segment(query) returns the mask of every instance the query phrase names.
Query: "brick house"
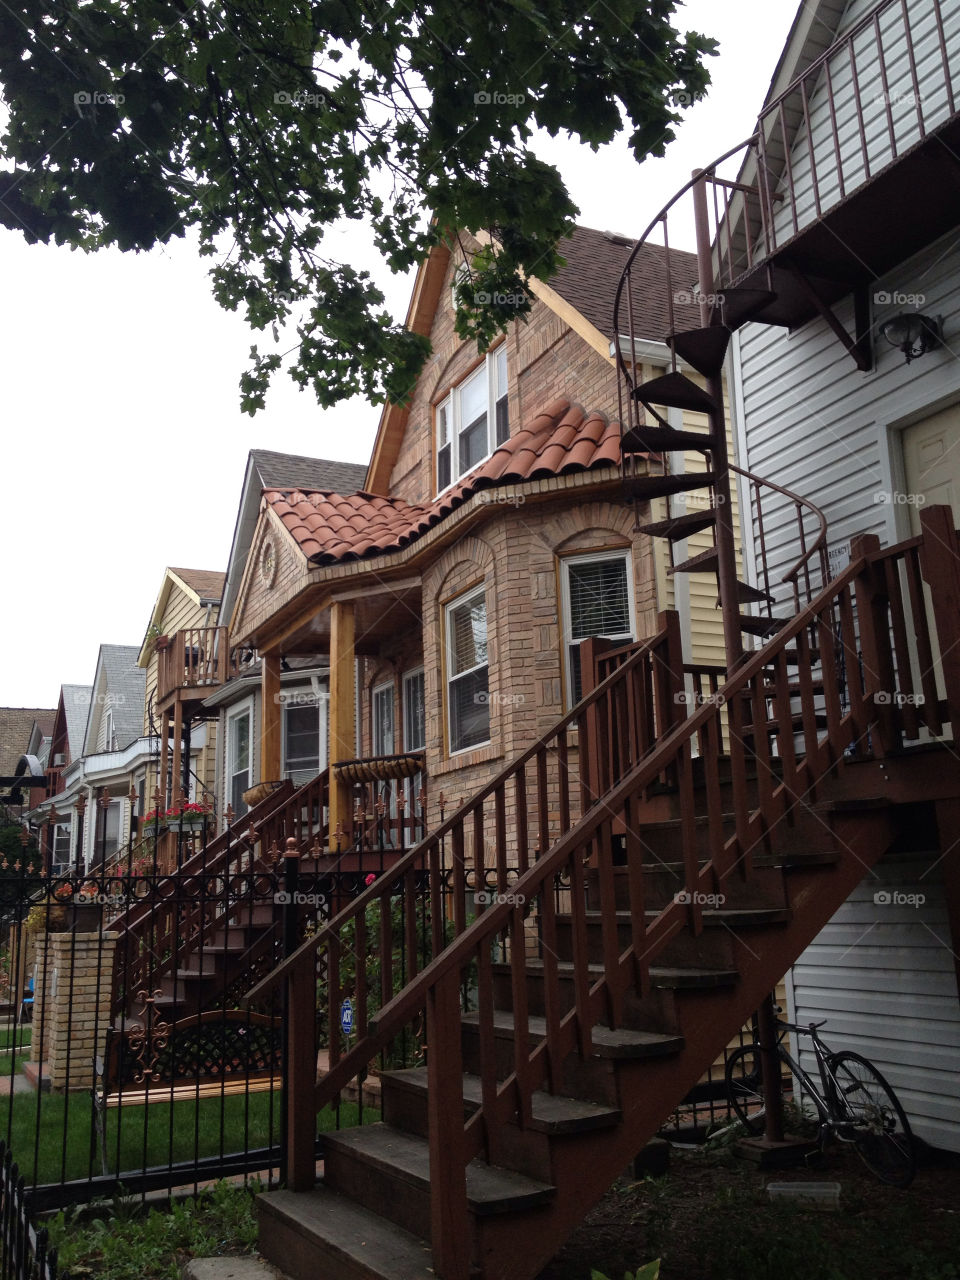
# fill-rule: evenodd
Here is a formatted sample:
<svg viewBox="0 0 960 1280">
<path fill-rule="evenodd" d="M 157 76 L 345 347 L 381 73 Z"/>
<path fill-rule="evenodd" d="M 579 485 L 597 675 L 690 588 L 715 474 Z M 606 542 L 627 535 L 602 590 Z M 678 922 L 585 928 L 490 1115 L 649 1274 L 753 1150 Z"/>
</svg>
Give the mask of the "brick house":
<svg viewBox="0 0 960 1280">
<path fill-rule="evenodd" d="M 723 652 L 714 592 L 673 584 L 665 551 L 635 527 L 661 511 L 652 502 L 627 503 L 621 474 L 612 317 L 614 290 L 634 241 L 579 227 L 564 250 L 567 264 L 548 286 L 534 280 L 533 311 L 484 356 L 455 335 L 452 285 L 477 242 L 467 237 L 434 249 L 417 278 L 406 323 L 431 339 L 432 354 L 408 403 L 385 408 L 362 490 L 350 494 L 266 485 L 229 624 L 232 646 L 256 648 L 262 660 L 259 778 L 282 775 L 279 693 L 281 667 L 312 653 L 330 664 L 329 760 L 336 762 L 422 752 L 430 796 L 458 800 L 484 783 L 515 753 L 530 744 L 576 700 L 580 685 L 576 644 L 590 634 L 633 640 L 651 633 L 660 609 L 676 606 L 686 618 L 686 651 L 702 662 Z M 643 322 L 634 334 L 638 359 L 653 377 L 667 366 L 670 301 L 659 249 L 645 250 Z M 335 768 L 330 781 L 330 839 L 351 826 L 356 796 Z M 695 308 L 681 301 L 674 307 L 676 328 L 695 323 Z M 697 270 L 694 255 L 682 255 L 681 277 L 674 277 L 692 285 Z M 660 474 L 661 459 L 644 455 L 635 463 L 640 474 Z M 697 471 L 703 457 L 680 454 L 676 468 Z M 400 790 L 387 786 L 379 797 L 395 807 Z"/>
</svg>

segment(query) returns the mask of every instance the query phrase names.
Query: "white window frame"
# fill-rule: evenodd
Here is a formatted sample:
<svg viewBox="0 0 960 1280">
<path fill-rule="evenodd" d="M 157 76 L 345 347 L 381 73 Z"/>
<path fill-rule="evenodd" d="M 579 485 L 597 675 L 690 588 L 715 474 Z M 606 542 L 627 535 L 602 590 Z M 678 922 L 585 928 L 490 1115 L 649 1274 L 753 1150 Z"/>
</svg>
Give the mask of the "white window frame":
<svg viewBox="0 0 960 1280">
<path fill-rule="evenodd" d="M 250 697 L 229 708 L 226 715 L 226 723 L 224 761 L 224 813 L 232 804 L 233 782 L 232 762 L 236 721 L 245 714 L 249 720 L 249 745 L 248 782 L 247 791 L 254 785 L 254 732 L 255 728 L 254 699 Z M 235 814 L 235 818 L 243 815 Z"/>
<path fill-rule="evenodd" d="M 628 609 L 631 628 L 628 633 L 618 633 L 603 638 L 622 641 L 626 643 L 636 639 L 636 614 L 632 554 L 629 548 L 580 553 L 561 558 L 561 633 L 562 659 L 565 687 L 565 704 L 568 711 L 573 705 L 574 684 L 571 646 L 575 642 L 572 636 L 572 611 L 570 587 L 570 568 L 575 565 L 618 560 L 625 564 Z"/>
<path fill-rule="evenodd" d="M 329 693 L 324 691 L 306 686 L 285 687 L 281 692 L 282 710 L 281 740 L 282 744 L 282 773 L 285 778 L 304 767 L 290 763 L 287 753 L 287 718 L 289 709 L 294 706 L 312 705 L 316 708 L 318 719 L 318 773 L 323 771 L 328 765 L 328 735 Z"/>
<path fill-rule="evenodd" d="M 108 752 L 117 750 L 117 739 L 115 725 L 114 715 L 112 707 L 109 706 L 104 709 L 104 751 Z"/>
<path fill-rule="evenodd" d="M 444 675 L 445 689 L 447 742 L 450 757 L 487 746 L 491 743 L 489 708 L 489 673 L 490 621 L 486 598 L 486 584 L 482 583 L 448 602 L 444 607 L 445 667 Z M 454 745 L 451 689 L 454 682 L 479 670 L 481 665 L 487 668 L 488 722 L 488 736 L 483 741 L 460 747 Z M 467 670 L 453 674 L 454 650 L 452 636 L 452 618 L 456 610 L 471 603 L 478 598 L 484 601 L 487 653 L 487 661 Z"/>
<path fill-rule="evenodd" d="M 420 665 L 403 673 L 401 679 L 401 733 L 404 752 L 425 751 L 426 745 L 425 670 L 424 666 Z M 409 685 L 416 680 L 420 680 L 424 687 L 423 741 L 417 744 L 411 743 L 407 711 L 408 707 L 407 693 Z M 406 815 L 408 819 L 419 818 L 419 809 L 417 803 L 423 782 L 422 772 L 418 772 L 404 780 L 404 795 L 406 803 Z"/>
<path fill-rule="evenodd" d="M 505 342 L 501 342 L 486 354 L 485 360 L 457 383 L 443 401 L 435 406 L 435 439 L 438 494 L 442 493 L 462 479 L 493 454 L 499 446 L 497 427 L 497 404 L 509 396 L 508 356 Z M 460 439 L 465 425 L 461 420 L 461 402 L 464 389 L 475 380 L 486 378 L 487 394 L 486 402 L 487 430 L 486 449 L 483 456 L 466 469 L 460 468 Z M 450 475 L 446 483 L 441 484 L 441 453 L 449 448 Z M 505 431 L 509 436 L 509 416 Z"/>
<path fill-rule="evenodd" d="M 371 747 L 373 756 L 396 754 L 397 743 L 396 691 L 394 680 L 387 680 L 374 685 L 371 690 Z M 384 749 L 383 744 L 378 741 L 382 733 L 379 710 L 382 697 L 388 701 L 390 709 L 391 747 L 389 751 Z"/>
</svg>

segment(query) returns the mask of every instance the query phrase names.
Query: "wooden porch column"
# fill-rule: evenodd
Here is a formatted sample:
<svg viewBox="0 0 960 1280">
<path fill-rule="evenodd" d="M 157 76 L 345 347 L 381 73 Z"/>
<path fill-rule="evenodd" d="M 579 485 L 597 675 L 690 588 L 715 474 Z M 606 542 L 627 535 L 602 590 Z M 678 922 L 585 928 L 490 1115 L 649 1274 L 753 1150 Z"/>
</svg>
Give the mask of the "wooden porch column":
<svg viewBox="0 0 960 1280">
<path fill-rule="evenodd" d="M 281 660 L 279 653 L 274 651 L 262 654 L 261 687 L 261 727 L 260 782 L 281 780 L 282 772 L 282 710 L 280 698 L 281 684 L 280 680 Z"/>
<path fill-rule="evenodd" d="M 351 759 L 355 756 L 355 616 L 353 602 L 333 602 L 330 611 L 330 691 L 329 716 L 329 762 Z M 343 833 L 350 832 L 352 823 L 352 797 L 350 783 L 334 777 L 331 770 L 329 789 L 329 814 L 328 837 L 330 849 L 336 851 L 338 823 Z"/>
</svg>

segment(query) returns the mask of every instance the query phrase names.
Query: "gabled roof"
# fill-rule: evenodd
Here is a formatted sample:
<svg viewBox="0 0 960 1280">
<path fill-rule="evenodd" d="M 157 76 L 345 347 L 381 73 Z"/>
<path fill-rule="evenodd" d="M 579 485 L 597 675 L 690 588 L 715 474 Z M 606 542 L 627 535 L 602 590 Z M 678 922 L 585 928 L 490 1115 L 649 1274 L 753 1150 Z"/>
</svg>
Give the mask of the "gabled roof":
<svg viewBox="0 0 960 1280">
<path fill-rule="evenodd" d="M 196 594 L 199 599 L 200 603 L 210 603 L 219 604 L 222 593 L 225 576 L 224 572 L 193 569 L 177 568 L 171 567 L 170 572 L 174 574 Z"/>
<path fill-rule="evenodd" d="M 149 642 L 152 628 L 159 628 L 171 594 L 175 588 L 184 593 L 198 609 L 219 607 L 224 585 L 224 574 L 219 571 L 167 567 L 164 571 L 161 587 L 156 600 L 138 652 L 137 662 L 142 669 L 148 666 L 153 649 Z"/>
<path fill-rule="evenodd" d="M 557 246 L 566 263 L 547 283 L 531 278 L 530 287 L 535 296 L 572 328 L 605 359 L 610 359 L 613 336 L 613 308 L 617 286 L 636 241 L 622 235 L 576 226 L 571 236 Z M 640 254 L 641 271 L 634 273 L 635 316 L 643 312 L 642 327 L 634 336 L 662 343 L 670 329 L 668 294 L 692 290 L 698 275 L 695 254 L 672 251 L 670 290 L 668 286 L 665 249 L 657 245 L 646 245 Z M 389 403 L 384 407 L 363 489 L 372 493 L 385 494 L 399 452 L 410 408 Z M 406 324 L 413 331 L 429 335 L 450 258 L 449 248 L 436 246 L 418 271 Z M 698 306 L 676 302 L 674 308 L 674 328 L 679 331 L 699 326 Z M 481 243 L 489 237 L 477 234 Z"/>
<path fill-rule="evenodd" d="M 85 728 L 83 754 L 88 755 L 97 752 L 97 736 L 102 716 L 107 708 L 112 710 L 118 749 L 123 749 L 143 734 L 146 673 L 138 664 L 138 647 L 105 644 L 100 646 L 88 718 Z"/>
<path fill-rule="evenodd" d="M 0 775 L 13 777 L 17 763 L 21 756 L 27 752 L 35 722 L 40 722 L 45 728 L 45 737 L 52 733 L 56 709 L 0 707 Z"/>
<path fill-rule="evenodd" d="M 79 759 L 83 753 L 84 738 L 93 691 L 93 686 L 63 685 L 61 691 L 67 739 L 68 757 L 67 763 L 71 763 Z"/>
<path fill-rule="evenodd" d="M 235 606 L 260 509 L 262 493 L 268 489 L 299 489 L 350 493 L 363 487 L 367 471 L 366 465 L 256 449 L 249 451 L 221 601 L 220 620 L 228 626 Z"/>
<path fill-rule="evenodd" d="M 613 313 L 616 290 L 636 240 L 615 233 L 577 226 L 571 236 L 557 246 L 566 263 L 546 285 L 564 299 L 608 340 L 613 341 Z M 663 343 L 670 328 L 669 293 L 692 292 L 698 276 L 696 254 L 673 250 L 671 254 L 671 274 L 668 287 L 665 251 L 661 245 L 647 244 L 641 251 L 632 274 L 634 314 L 642 329 L 634 336 Z M 699 308 L 694 304 L 674 301 L 674 319 L 677 331 L 699 326 Z"/>
<path fill-rule="evenodd" d="M 803 0 L 798 9 L 764 100 L 765 105 L 776 99 L 836 40 L 842 18 L 848 6 L 848 0 Z"/>
<path fill-rule="evenodd" d="M 397 550 L 416 540 L 477 492 L 493 487 L 618 465 L 620 460 L 620 430 L 599 413 L 588 414 L 563 398 L 547 406 L 462 481 L 429 504 L 416 505 L 363 492 L 343 496 L 329 491 L 269 490 L 264 493 L 264 505 L 274 511 L 309 560 L 321 565 L 363 558 Z"/>
</svg>

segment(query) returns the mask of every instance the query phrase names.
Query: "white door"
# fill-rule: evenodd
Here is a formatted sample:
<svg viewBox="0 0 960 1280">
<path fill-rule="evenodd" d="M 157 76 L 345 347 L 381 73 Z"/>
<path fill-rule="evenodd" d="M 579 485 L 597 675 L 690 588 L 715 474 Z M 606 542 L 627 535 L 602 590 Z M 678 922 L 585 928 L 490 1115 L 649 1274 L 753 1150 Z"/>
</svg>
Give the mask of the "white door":
<svg viewBox="0 0 960 1280">
<path fill-rule="evenodd" d="M 907 504 L 913 536 L 921 534 L 920 511 L 926 506 L 936 504 L 950 506 L 955 524 L 960 523 L 960 405 L 954 405 L 906 429 L 903 434 L 903 447 Z M 942 677 L 939 646 L 934 629 L 929 588 L 924 586 L 938 694 L 941 699 L 946 695 Z M 949 726 L 944 725 L 944 734 L 950 736 Z"/>
</svg>

